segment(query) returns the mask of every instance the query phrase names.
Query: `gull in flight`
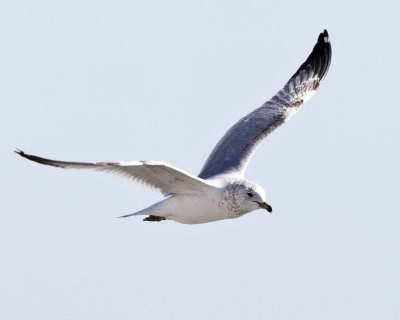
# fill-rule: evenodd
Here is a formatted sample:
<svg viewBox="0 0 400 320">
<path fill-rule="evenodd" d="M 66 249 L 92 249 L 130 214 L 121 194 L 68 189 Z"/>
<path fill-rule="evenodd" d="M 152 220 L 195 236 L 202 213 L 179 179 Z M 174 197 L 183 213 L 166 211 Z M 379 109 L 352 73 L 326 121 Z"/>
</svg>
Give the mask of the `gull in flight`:
<svg viewBox="0 0 400 320">
<path fill-rule="evenodd" d="M 46 159 L 26 153 L 20 150 L 15 150 L 19 155 L 30 160 L 43 164 L 62 168 L 87 169 L 110 172 L 133 180 L 162 193 L 167 198 L 142 210 L 121 217 L 128 217 L 138 215 L 146 215 L 145 221 L 173 220 L 184 224 L 196 224 L 240 217 L 245 214 L 261 208 L 272 213 L 272 208 L 266 201 L 265 192 L 262 187 L 245 179 L 244 175 L 247 165 L 256 149 L 265 138 L 278 127 L 287 121 L 316 91 L 328 71 L 331 59 L 331 47 L 328 33 L 325 29 L 320 35 L 311 53 L 306 60 L 278 93 L 260 107 L 249 113 L 232 126 L 220 140 L 212 151 L 197 177 L 163 162 L 156 161 L 98 162 L 89 163 L 81 162 L 69 162 Z"/>
</svg>

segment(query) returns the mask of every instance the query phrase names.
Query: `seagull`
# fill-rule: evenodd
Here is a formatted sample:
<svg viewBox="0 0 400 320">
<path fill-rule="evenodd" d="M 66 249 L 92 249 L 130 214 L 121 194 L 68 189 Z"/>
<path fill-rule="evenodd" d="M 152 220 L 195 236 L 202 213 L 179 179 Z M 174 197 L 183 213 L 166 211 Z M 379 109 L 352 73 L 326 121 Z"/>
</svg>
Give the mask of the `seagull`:
<svg viewBox="0 0 400 320">
<path fill-rule="evenodd" d="M 96 162 L 91 163 L 81 162 L 71 162 L 52 160 L 29 154 L 18 149 L 14 152 L 27 159 L 46 165 L 70 169 L 90 169 L 113 173 L 130 179 L 162 193 L 166 198 L 140 211 L 122 216 L 124 218 L 139 215 L 147 216 L 143 221 L 152 221 L 173 220 L 180 223 L 189 224 L 198 224 L 239 217 L 260 208 L 272 213 L 272 207 L 267 203 L 264 189 L 255 183 L 245 179 L 244 174 L 251 157 L 262 141 L 272 132 L 288 120 L 316 91 L 326 75 L 331 61 L 331 46 L 328 33 L 325 29 L 320 35 L 311 53 L 306 60 L 293 75 L 282 89 L 268 101 L 242 118 L 227 131 L 214 148 L 197 176 L 191 174 L 160 161 Z"/>
</svg>

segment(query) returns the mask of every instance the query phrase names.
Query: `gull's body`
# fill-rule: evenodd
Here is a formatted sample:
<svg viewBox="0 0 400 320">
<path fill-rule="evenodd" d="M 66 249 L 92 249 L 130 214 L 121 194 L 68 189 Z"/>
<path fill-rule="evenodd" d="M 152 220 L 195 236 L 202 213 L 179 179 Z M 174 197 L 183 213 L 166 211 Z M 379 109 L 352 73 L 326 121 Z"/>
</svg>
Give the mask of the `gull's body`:
<svg viewBox="0 0 400 320">
<path fill-rule="evenodd" d="M 135 214 L 144 214 L 156 217 L 162 217 L 182 223 L 189 224 L 195 224 L 215 221 L 228 218 L 225 210 L 220 210 L 218 203 L 220 196 L 220 190 L 214 188 L 207 194 L 207 198 L 202 195 L 175 195 L 161 201 Z M 159 219 L 155 218 L 156 222 Z"/>
<path fill-rule="evenodd" d="M 215 179 L 213 182 L 207 181 L 203 188 L 200 188 L 198 193 L 178 194 L 171 195 L 168 198 L 156 203 L 149 207 L 138 212 L 124 216 L 122 217 L 127 217 L 140 214 L 151 215 L 150 221 L 155 221 L 164 220 L 156 218 L 159 217 L 187 224 L 195 224 L 235 218 L 239 217 L 249 212 L 260 208 L 260 203 L 262 208 L 266 209 L 272 213 L 272 209 L 265 201 L 265 195 L 262 188 L 248 181 L 242 180 L 233 180 L 221 177 L 220 179 Z M 249 192 L 253 193 L 252 199 L 261 203 L 240 201 L 242 194 L 246 197 Z"/>
<path fill-rule="evenodd" d="M 64 168 L 87 169 L 111 172 L 141 183 L 164 194 L 167 198 L 147 208 L 122 217 L 127 217 L 135 215 L 147 215 L 146 221 L 172 220 L 183 223 L 192 224 L 235 218 L 260 208 L 272 212 L 271 206 L 267 204 L 264 190 L 256 184 L 244 179 L 244 173 L 250 159 L 260 143 L 273 131 L 288 120 L 316 91 L 328 71 L 331 58 L 331 48 L 328 34 L 326 29 L 320 36 L 311 54 L 290 79 L 283 89 L 259 108 L 250 113 L 241 119 L 223 136 L 209 156 L 198 177 L 192 175 L 165 163 L 156 161 L 102 162 L 89 163 L 60 161 L 47 159 L 28 154 L 18 150 L 17 153 L 26 158 L 39 163 Z"/>
</svg>

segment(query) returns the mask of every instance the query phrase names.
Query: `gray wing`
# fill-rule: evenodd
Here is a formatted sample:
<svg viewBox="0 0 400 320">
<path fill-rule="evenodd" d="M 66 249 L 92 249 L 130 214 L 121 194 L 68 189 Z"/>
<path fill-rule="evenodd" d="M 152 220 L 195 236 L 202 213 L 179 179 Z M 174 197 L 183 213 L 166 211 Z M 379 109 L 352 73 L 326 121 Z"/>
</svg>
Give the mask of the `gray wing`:
<svg viewBox="0 0 400 320">
<path fill-rule="evenodd" d="M 232 127 L 228 131 L 221 139 L 210 154 L 203 167 L 199 175 L 200 178 L 205 179 L 211 178 L 217 175 L 229 173 L 243 175 L 249 161 L 258 146 L 271 132 L 284 123 L 296 112 L 300 109 L 301 105 L 311 97 L 316 91 L 328 71 L 331 59 L 331 47 L 328 33 L 325 29 L 324 32 L 319 35 L 318 40 L 311 53 L 307 59 L 279 92 L 259 108 L 250 113 L 241 119 Z"/>
<path fill-rule="evenodd" d="M 118 162 L 95 162 L 91 163 L 77 162 L 69 162 L 52 160 L 28 154 L 18 149 L 16 153 L 25 158 L 43 164 L 62 168 L 85 169 L 91 169 L 99 171 L 105 171 L 119 175 L 143 184 L 152 189 L 160 192 L 165 195 L 174 194 L 197 194 L 205 192 L 210 188 L 214 188 L 210 183 L 162 162 L 154 161 L 140 161 Z"/>
</svg>

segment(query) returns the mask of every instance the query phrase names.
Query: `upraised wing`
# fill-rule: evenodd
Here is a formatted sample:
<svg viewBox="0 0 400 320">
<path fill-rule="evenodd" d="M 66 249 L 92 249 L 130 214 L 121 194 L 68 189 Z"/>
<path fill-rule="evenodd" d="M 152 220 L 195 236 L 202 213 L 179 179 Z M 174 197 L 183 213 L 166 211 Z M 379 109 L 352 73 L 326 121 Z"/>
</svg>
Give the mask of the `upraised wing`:
<svg viewBox="0 0 400 320">
<path fill-rule="evenodd" d="M 252 155 L 263 140 L 273 131 L 288 120 L 293 114 L 299 110 L 302 104 L 310 98 L 316 91 L 328 71 L 331 59 L 331 47 L 328 33 L 325 29 L 324 32 L 319 35 L 318 40 L 311 53 L 307 59 L 279 92 L 259 108 L 250 113 L 241 119 L 232 127 L 228 131 L 221 139 L 210 154 L 198 176 L 203 179 L 208 179 L 220 174 L 234 174 L 242 176 Z"/>
<path fill-rule="evenodd" d="M 143 184 L 152 189 L 160 192 L 165 195 L 174 194 L 198 194 L 204 192 L 210 188 L 215 188 L 210 183 L 162 162 L 152 161 L 107 162 L 95 162 L 91 163 L 77 162 L 67 162 L 47 159 L 25 153 L 17 149 L 16 153 L 25 158 L 43 164 L 62 168 L 73 169 L 93 169 L 93 170 L 110 172 Z"/>
</svg>

